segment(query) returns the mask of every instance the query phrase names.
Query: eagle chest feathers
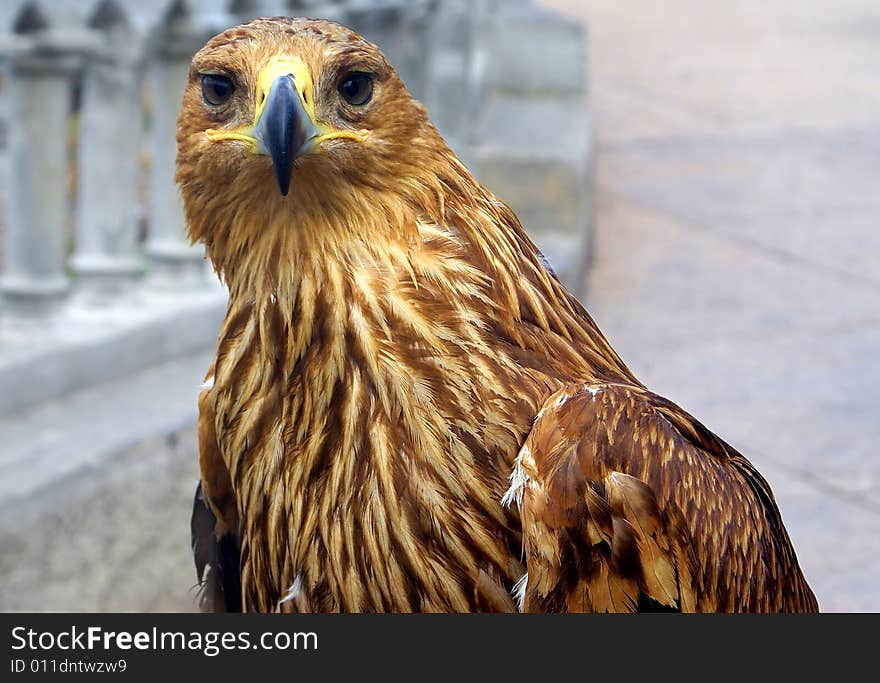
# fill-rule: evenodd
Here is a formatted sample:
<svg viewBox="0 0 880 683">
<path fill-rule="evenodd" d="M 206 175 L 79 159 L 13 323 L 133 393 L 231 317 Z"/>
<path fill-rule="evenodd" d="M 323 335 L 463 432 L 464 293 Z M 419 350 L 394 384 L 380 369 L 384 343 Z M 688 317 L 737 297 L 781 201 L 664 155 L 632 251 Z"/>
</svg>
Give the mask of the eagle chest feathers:
<svg viewBox="0 0 880 683">
<path fill-rule="evenodd" d="M 234 297 L 221 333 L 210 399 L 220 455 L 235 494 L 241 541 L 241 579 L 244 596 L 252 609 L 437 611 L 514 610 L 509 589 L 522 574 L 520 521 L 500 504 L 515 457 L 548 386 L 534 379 L 514 379 L 504 367 L 516 365 L 481 338 L 488 322 L 454 309 L 459 298 L 441 290 L 457 280 L 449 273 L 438 273 L 435 282 L 423 277 L 428 261 L 450 269 L 463 266 L 451 252 L 439 259 L 438 251 L 454 243 L 451 235 L 424 225 L 419 253 L 358 254 L 312 262 L 290 278 L 295 288 L 252 289 L 253 297 Z M 416 275 L 413 260 L 424 259 Z"/>
</svg>

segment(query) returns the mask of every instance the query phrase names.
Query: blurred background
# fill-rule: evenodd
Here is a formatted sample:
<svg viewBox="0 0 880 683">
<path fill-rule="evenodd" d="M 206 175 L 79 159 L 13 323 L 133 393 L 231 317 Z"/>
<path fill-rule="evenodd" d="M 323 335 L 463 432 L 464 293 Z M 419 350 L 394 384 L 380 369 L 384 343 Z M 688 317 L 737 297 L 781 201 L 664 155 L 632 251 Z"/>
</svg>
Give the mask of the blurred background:
<svg viewBox="0 0 880 683">
<path fill-rule="evenodd" d="M 513 206 L 526 228 L 643 383 L 691 412 L 755 463 L 774 490 L 807 577 L 826 611 L 880 611 L 880 190 L 880 5 L 874 0 L 643 2 L 619 0 L 2 0 L 0 15 L 0 611 L 193 611 L 195 577 L 189 546 L 189 514 L 197 473 L 196 398 L 225 308 L 225 295 L 199 249 L 187 245 L 174 173 L 176 115 L 191 55 L 212 35 L 245 19 L 280 14 L 327 17 L 349 25 L 380 45 L 456 151 L 484 184 Z"/>
</svg>

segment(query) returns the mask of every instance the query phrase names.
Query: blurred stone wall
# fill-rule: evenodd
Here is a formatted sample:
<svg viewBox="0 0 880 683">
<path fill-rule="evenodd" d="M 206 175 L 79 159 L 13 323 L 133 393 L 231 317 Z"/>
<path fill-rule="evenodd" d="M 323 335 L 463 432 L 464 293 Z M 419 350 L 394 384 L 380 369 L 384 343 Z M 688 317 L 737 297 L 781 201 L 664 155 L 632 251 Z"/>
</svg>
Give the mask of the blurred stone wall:
<svg viewBox="0 0 880 683">
<path fill-rule="evenodd" d="M 27 299 L 62 298 L 68 293 L 67 266 L 85 280 L 98 273 L 105 282 L 125 270 L 136 276 L 139 257 L 162 269 L 172 260 L 199 259 L 197 251 L 183 249 L 181 217 L 173 181 L 173 129 L 188 58 L 210 35 L 255 16 L 279 14 L 321 16 L 349 25 L 381 46 L 416 98 L 424 101 L 434 122 L 455 150 L 485 184 L 512 207 L 568 286 L 581 295 L 592 230 L 592 129 L 584 65 L 586 38 L 581 25 L 525 0 L 167 0 L 7 0 L 0 4 L 0 58 L 4 62 L 0 127 L 14 134 L 10 145 L 0 133 L 6 173 L 13 164 L 23 178 L 11 177 L 13 206 L 0 195 L 1 223 L 7 226 L 0 291 L 8 303 L 29 288 L 47 290 Z M 11 238 L 8 232 L 30 232 L 46 216 L 67 228 L 66 238 L 51 233 L 42 241 L 43 263 L 24 262 L 34 254 L 25 237 Z M 70 167 L 27 177 L 27 156 L 14 158 L 14 150 L 36 147 Z M 147 163 L 147 192 L 138 192 L 141 166 L 136 163 L 139 143 Z M 115 218 L 128 205 L 135 205 L 140 225 Z M 35 268 L 39 282 L 24 283 Z M 65 202 L 44 202 L 62 192 Z M 68 135 L 80 147 L 64 148 Z"/>
</svg>

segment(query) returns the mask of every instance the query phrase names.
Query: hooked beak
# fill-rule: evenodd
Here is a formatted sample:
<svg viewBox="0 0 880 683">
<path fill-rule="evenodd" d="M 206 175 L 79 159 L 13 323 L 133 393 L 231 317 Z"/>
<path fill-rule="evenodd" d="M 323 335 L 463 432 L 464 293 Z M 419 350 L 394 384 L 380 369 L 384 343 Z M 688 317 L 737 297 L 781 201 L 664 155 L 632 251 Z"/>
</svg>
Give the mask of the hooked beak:
<svg viewBox="0 0 880 683">
<path fill-rule="evenodd" d="M 310 151 L 319 132 L 304 106 L 291 75 L 278 76 L 272 85 L 266 98 L 263 111 L 252 131 L 258 145 L 258 151 L 271 157 L 280 191 L 285 197 L 289 191 L 294 159 Z"/>
<path fill-rule="evenodd" d="M 247 143 L 254 154 L 265 154 L 271 157 L 281 194 L 285 196 L 289 193 L 294 163 L 297 158 L 318 148 L 322 141 L 337 138 L 347 138 L 363 142 L 369 134 L 364 130 L 333 129 L 317 122 L 315 113 L 314 90 L 310 72 L 302 60 L 295 56 L 279 56 L 272 59 L 260 72 L 257 83 L 253 125 L 235 130 L 205 130 L 207 137 L 213 141 L 233 139 Z"/>
</svg>

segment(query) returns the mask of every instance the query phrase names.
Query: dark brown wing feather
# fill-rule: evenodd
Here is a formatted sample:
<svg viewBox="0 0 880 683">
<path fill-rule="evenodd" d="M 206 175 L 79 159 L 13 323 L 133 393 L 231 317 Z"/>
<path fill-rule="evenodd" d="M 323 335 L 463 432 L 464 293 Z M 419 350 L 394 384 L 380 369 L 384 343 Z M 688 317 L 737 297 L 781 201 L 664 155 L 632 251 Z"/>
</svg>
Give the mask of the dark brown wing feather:
<svg viewBox="0 0 880 683">
<path fill-rule="evenodd" d="M 528 574 L 523 587 L 523 609 L 530 611 L 635 611 L 665 609 L 680 611 L 817 611 L 817 603 L 801 572 L 768 484 L 744 457 L 671 402 L 635 386 L 611 385 L 569 386 L 549 397 L 519 455 L 509 498 L 519 501 Z"/>
<path fill-rule="evenodd" d="M 196 489 L 191 520 L 191 540 L 198 581 L 200 585 L 200 609 L 209 612 L 242 612 L 240 569 L 240 550 L 233 492 L 228 470 L 219 453 L 217 444 L 210 390 L 203 390 L 199 397 L 199 444 L 201 479 Z M 213 366 L 208 375 L 213 377 Z"/>
<path fill-rule="evenodd" d="M 191 540 L 197 577 L 200 587 L 199 607 L 205 612 L 241 612 L 240 562 L 240 551 L 236 534 L 226 533 L 218 537 L 216 532 L 217 520 L 204 497 L 201 482 L 195 492 L 191 522 Z"/>
</svg>

